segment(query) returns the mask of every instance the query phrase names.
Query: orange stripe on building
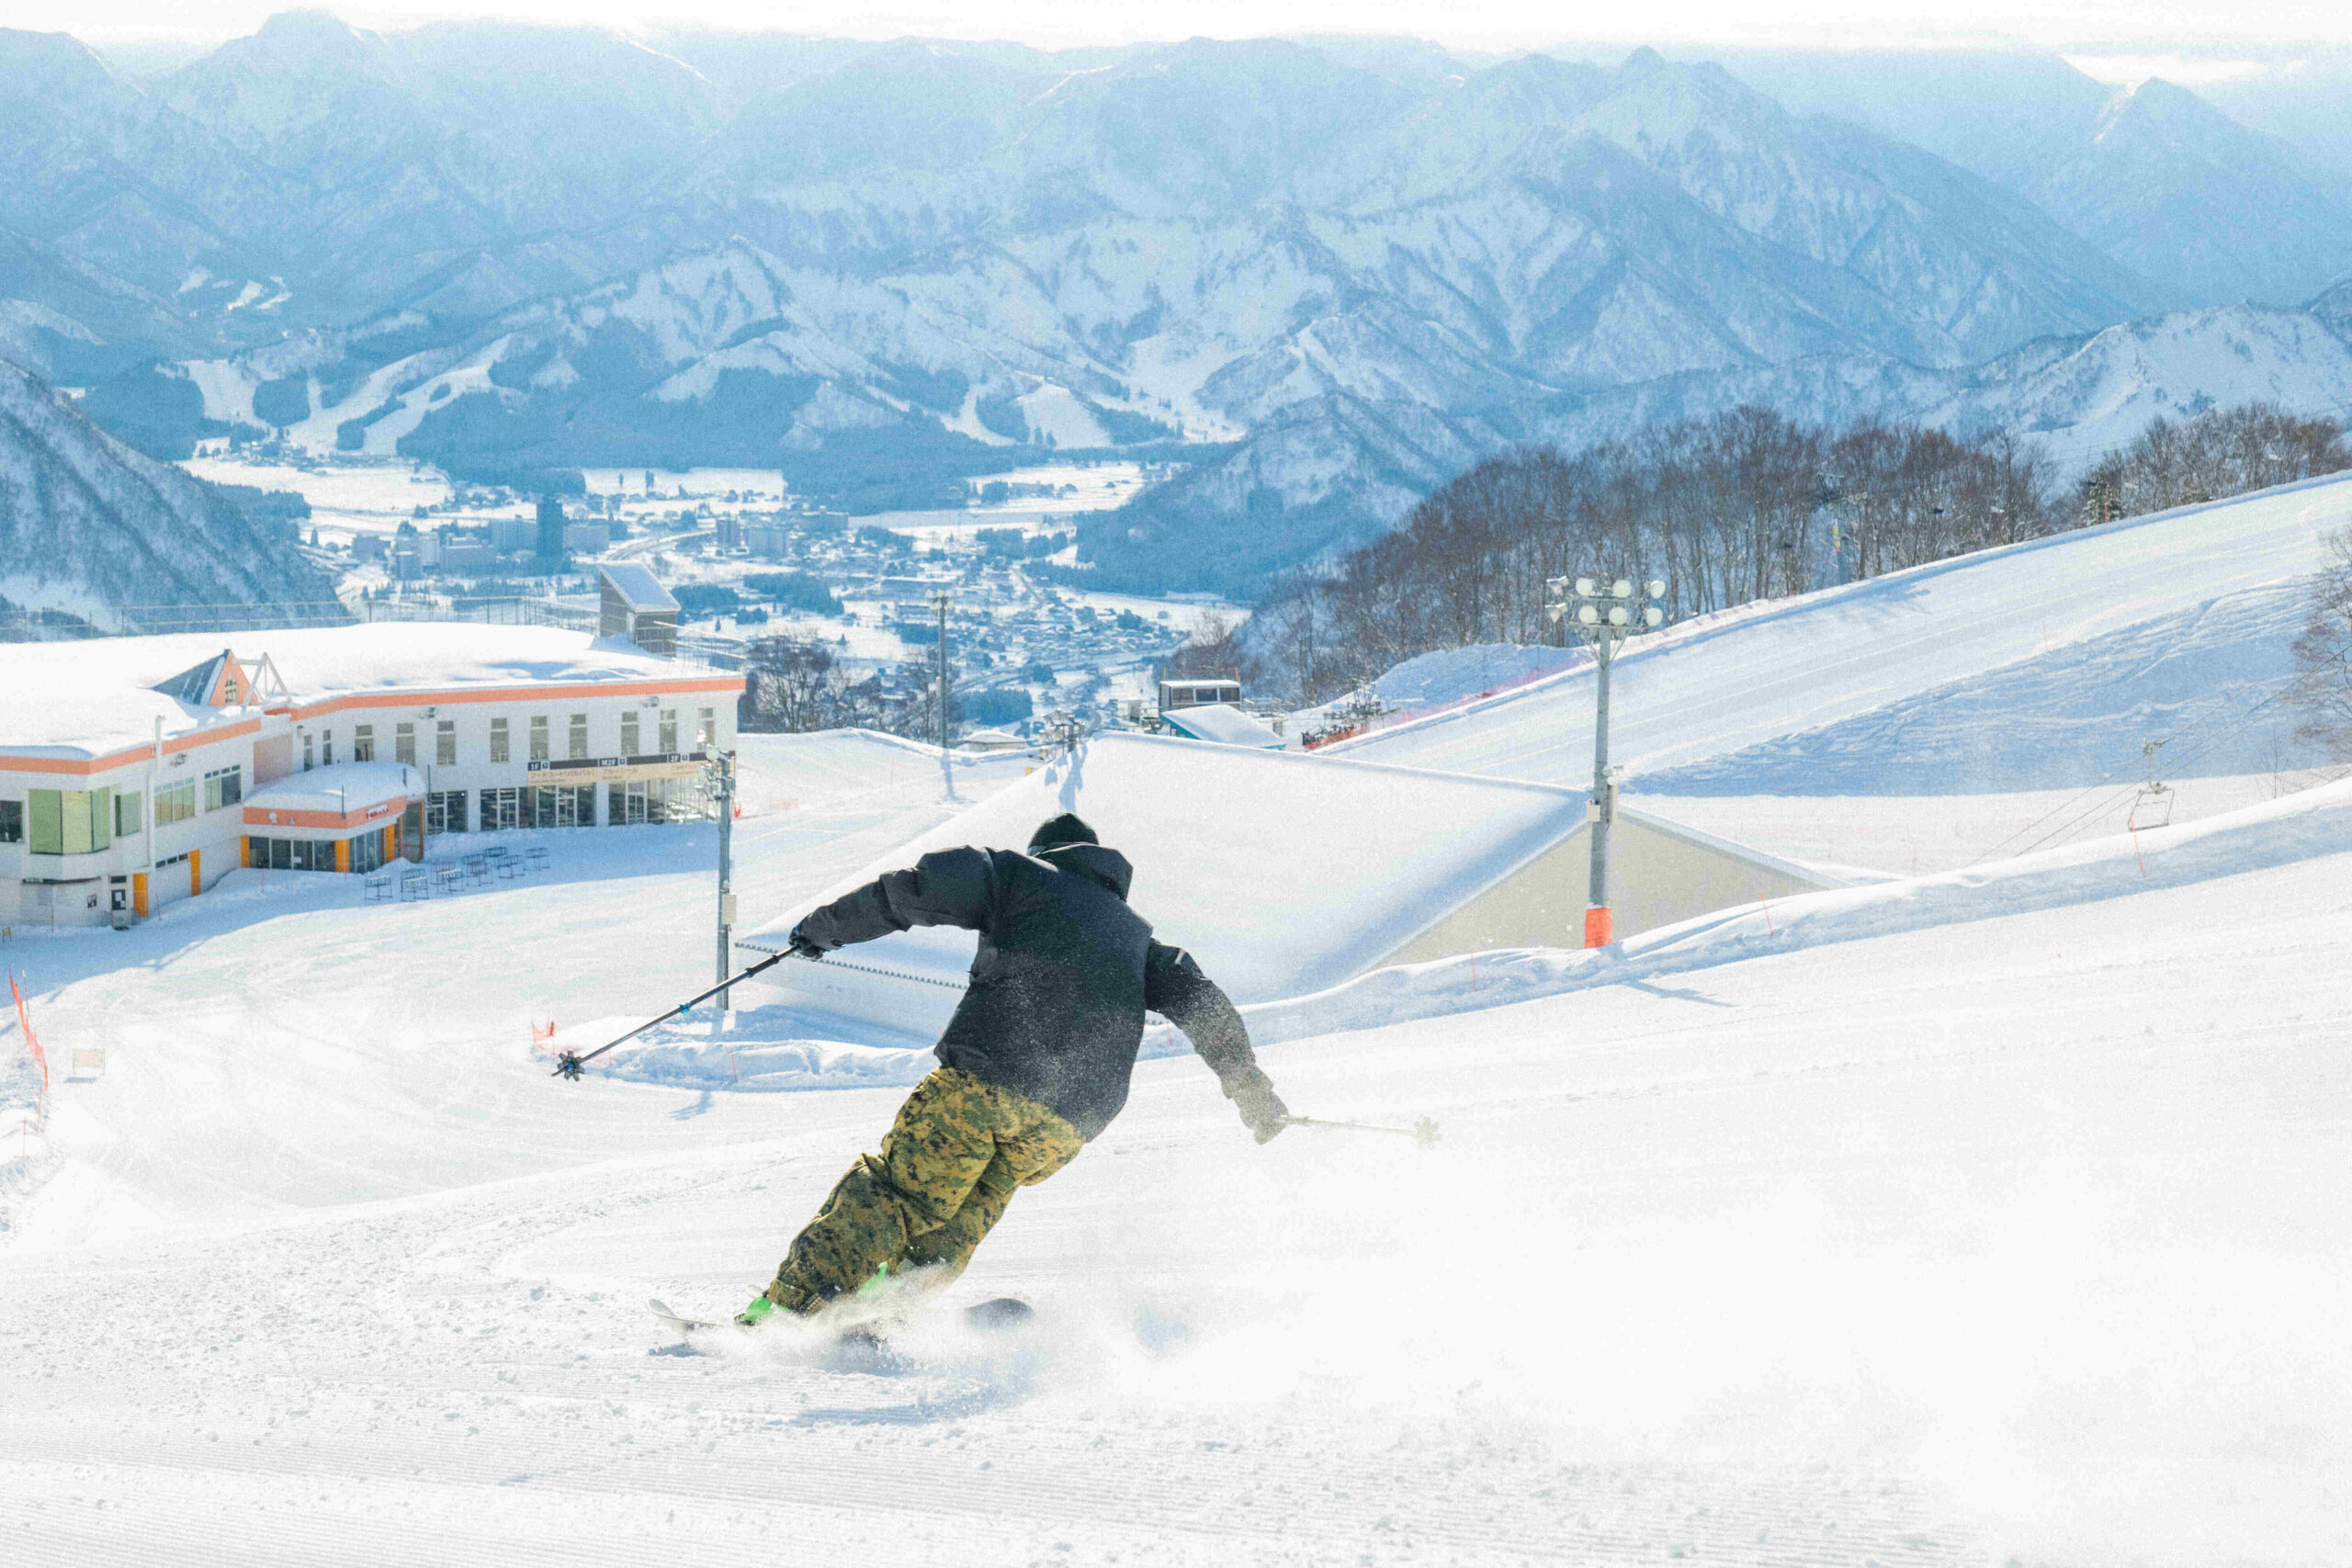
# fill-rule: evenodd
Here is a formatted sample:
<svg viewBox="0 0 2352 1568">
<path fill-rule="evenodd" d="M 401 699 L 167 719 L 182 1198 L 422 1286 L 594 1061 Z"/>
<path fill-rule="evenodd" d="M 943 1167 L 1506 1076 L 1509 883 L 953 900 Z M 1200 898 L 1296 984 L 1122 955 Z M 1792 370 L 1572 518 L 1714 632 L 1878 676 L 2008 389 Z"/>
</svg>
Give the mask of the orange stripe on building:
<svg viewBox="0 0 2352 1568">
<path fill-rule="evenodd" d="M 75 776 L 87 776 L 149 761 L 155 753 L 152 744 L 146 743 L 96 758 L 29 757 L 0 752 L 0 772 L 51 773 Z M 258 733 L 263 721 L 257 717 L 229 726 L 207 728 L 164 739 L 162 751 L 167 756 Z"/>
<path fill-rule="evenodd" d="M 242 817 L 246 827 L 296 827 L 341 830 L 380 821 L 405 808 L 410 797 L 403 796 L 342 813 L 327 810 L 307 810 L 245 806 Z"/>
</svg>

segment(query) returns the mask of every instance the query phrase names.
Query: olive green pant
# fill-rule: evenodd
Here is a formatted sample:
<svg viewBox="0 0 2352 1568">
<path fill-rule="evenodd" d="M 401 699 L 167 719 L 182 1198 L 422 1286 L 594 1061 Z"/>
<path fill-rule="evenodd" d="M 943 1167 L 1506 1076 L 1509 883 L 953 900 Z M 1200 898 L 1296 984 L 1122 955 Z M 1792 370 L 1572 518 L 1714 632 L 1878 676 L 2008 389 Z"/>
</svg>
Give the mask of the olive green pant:
<svg viewBox="0 0 2352 1568">
<path fill-rule="evenodd" d="M 815 1217 L 794 1240 L 766 1295 L 780 1307 L 805 1315 L 880 1277 L 921 1269 L 933 1289 L 960 1275 L 980 1242 L 1003 1213 L 1017 1188 L 1044 1180 L 1077 1156 L 1083 1141 L 1073 1124 L 1038 1101 L 956 1068 L 942 1066 L 930 1073 L 905 1100 L 877 1155 L 863 1155 L 840 1179 Z"/>
</svg>

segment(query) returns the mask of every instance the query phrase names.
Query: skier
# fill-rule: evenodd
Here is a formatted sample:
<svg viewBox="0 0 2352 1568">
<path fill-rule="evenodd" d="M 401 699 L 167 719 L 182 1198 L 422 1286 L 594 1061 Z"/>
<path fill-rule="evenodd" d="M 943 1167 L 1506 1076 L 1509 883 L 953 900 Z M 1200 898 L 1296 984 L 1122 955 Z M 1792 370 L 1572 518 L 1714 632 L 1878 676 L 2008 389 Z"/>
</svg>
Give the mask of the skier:
<svg viewBox="0 0 2352 1568">
<path fill-rule="evenodd" d="M 981 933 L 968 988 L 935 1049 L 940 1063 L 908 1097 L 876 1154 L 859 1156 L 792 1244 L 773 1281 L 736 1320 L 748 1327 L 778 1312 L 810 1317 L 845 1295 L 885 1296 L 895 1279 L 925 1294 L 956 1279 L 1019 1187 L 1041 1182 L 1071 1160 L 1125 1106 L 1147 1008 L 1175 1022 L 1211 1067 L 1261 1145 L 1283 1130 L 1289 1112 L 1255 1061 L 1244 1024 L 1230 1001 L 1183 950 L 1162 944 L 1125 902 L 1134 869 L 1075 814 L 1061 813 L 1038 827 L 1024 853 L 967 847 L 931 853 L 809 914 L 790 932 L 790 950 L 806 959 L 917 925 L 955 925 Z"/>
</svg>

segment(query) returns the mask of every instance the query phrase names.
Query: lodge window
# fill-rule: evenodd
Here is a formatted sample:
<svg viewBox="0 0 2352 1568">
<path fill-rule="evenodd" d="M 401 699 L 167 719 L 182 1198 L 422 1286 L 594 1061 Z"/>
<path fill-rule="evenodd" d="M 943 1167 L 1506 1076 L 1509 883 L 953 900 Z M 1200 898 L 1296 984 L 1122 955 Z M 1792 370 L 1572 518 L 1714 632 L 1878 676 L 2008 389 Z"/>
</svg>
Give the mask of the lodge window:
<svg viewBox="0 0 2352 1568">
<path fill-rule="evenodd" d="M 155 792 L 153 819 L 157 827 L 194 818 L 197 814 L 196 780 L 185 780 L 176 784 L 158 788 Z"/>
<path fill-rule="evenodd" d="M 678 779 L 655 779 L 607 785 L 607 825 L 614 826 L 687 820 L 695 815 L 692 780 Z"/>
<path fill-rule="evenodd" d="M 459 833 L 467 831 L 467 794 L 461 790 L 428 793 L 424 798 L 424 827 L 427 834 Z"/>
<path fill-rule="evenodd" d="M 535 716 L 530 720 L 528 761 L 546 762 L 550 757 L 550 724 L 548 716 Z"/>
<path fill-rule="evenodd" d="M 114 832 L 117 837 L 126 837 L 139 832 L 142 825 L 142 792 L 119 792 L 114 798 Z"/>
<path fill-rule="evenodd" d="M 696 750 L 706 751 L 714 750 L 716 743 L 716 720 L 714 708 L 699 708 L 697 729 Z"/>
<path fill-rule="evenodd" d="M 24 826 L 23 802 L 8 800 L 0 802 L 0 843 L 15 843 L 22 841 Z"/>
<path fill-rule="evenodd" d="M 495 716 L 491 722 L 490 745 L 490 761 L 494 764 L 503 764 L 510 761 L 510 739 L 507 718 Z"/>
<path fill-rule="evenodd" d="M 594 785 L 534 786 L 522 791 L 525 825 L 531 828 L 563 828 L 594 826 L 595 818 Z"/>
<path fill-rule="evenodd" d="M 454 720 L 438 720 L 436 728 L 435 742 L 436 766 L 452 766 L 458 761 L 456 727 Z"/>
<path fill-rule="evenodd" d="M 303 738 L 301 769 L 305 772 L 311 771 L 314 764 L 314 738 L 305 733 Z"/>
<path fill-rule="evenodd" d="M 395 740 L 395 761 L 406 765 L 413 765 L 416 761 L 414 726 L 413 722 L 403 721 L 396 723 Z"/>
<path fill-rule="evenodd" d="M 385 862 L 383 840 L 384 835 L 379 831 L 367 831 L 349 840 L 349 867 L 352 872 L 364 874 L 379 869 Z"/>
<path fill-rule="evenodd" d="M 32 853 L 58 855 L 88 853 L 112 846 L 113 809 L 111 788 L 88 791 L 28 790 L 25 810 L 29 829 L 29 849 Z"/>
<path fill-rule="evenodd" d="M 620 751 L 623 756 L 633 757 L 640 754 L 640 725 L 639 715 L 633 711 L 624 712 L 621 720 L 621 739 Z"/>
<path fill-rule="evenodd" d="M 334 765 L 334 761 L 333 731 L 329 730 L 322 732 L 321 742 L 322 765 L 328 766 Z"/>
<path fill-rule="evenodd" d="M 521 826 L 520 796 L 524 792 L 514 787 L 484 788 L 481 791 L 479 826 L 485 832 L 513 829 Z"/>
<path fill-rule="evenodd" d="M 356 762 L 372 762 L 375 759 L 375 746 L 372 725 L 359 725 L 355 728 L 353 746 L 353 756 Z"/>
<path fill-rule="evenodd" d="M 242 800 L 242 765 L 233 765 L 228 768 L 209 772 L 204 778 L 204 808 L 207 812 L 236 805 Z"/>
<path fill-rule="evenodd" d="M 590 756 L 589 742 L 588 716 L 583 713 L 576 713 L 571 716 L 569 723 L 569 757 L 572 760 L 584 760 Z"/>
<path fill-rule="evenodd" d="M 255 868 L 281 870 L 334 872 L 336 868 L 334 842 L 255 836 L 249 840 L 250 864 Z"/>
<path fill-rule="evenodd" d="M 658 750 L 663 754 L 673 754 L 679 751 L 678 738 L 678 716 L 676 709 L 661 709 L 660 713 Z"/>
</svg>

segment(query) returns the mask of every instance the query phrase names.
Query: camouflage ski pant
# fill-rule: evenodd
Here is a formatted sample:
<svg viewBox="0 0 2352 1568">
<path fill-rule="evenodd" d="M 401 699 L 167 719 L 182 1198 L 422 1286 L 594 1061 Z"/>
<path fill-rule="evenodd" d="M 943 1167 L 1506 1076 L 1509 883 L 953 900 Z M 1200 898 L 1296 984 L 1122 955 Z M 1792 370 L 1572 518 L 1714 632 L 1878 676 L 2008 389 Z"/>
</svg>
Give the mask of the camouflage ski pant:
<svg viewBox="0 0 2352 1568">
<path fill-rule="evenodd" d="M 819 1212 L 794 1241 L 765 1294 L 781 1308 L 805 1314 L 865 1284 L 881 1271 L 928 1270 L 933 1289 L 959 1276 L 1019 1187 L 1042 1181 L 1078 1156 L 1083 1141 L 1074 1125 L 1041 1103 L 959 1069 L 943 1066 L 932 1071 L 905 1100 L 877 1155 L 863 1155 L 841 1179 Z"/>
</svg>

